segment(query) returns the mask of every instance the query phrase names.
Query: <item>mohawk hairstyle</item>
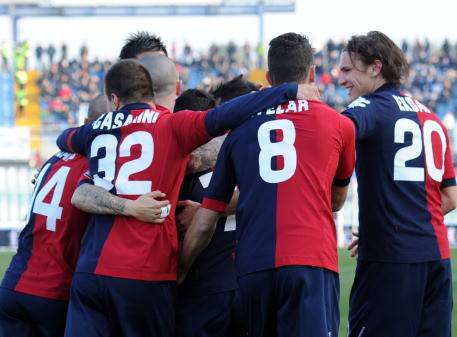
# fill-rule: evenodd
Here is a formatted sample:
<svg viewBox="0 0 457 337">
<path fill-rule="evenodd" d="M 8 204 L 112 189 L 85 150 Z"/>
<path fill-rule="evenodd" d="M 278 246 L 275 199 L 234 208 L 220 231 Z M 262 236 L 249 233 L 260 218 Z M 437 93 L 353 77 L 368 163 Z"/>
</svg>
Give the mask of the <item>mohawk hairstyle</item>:
<svg viewBox="0 0 457 337">
<path fill-rule="evenodd" d="M 129 36 L 120 53 L 119 58 L 121 59 L 136 58 L 140 53 L 152 51 L 153 52 L 163 52 L 167 57 L 168 55 L 166 47 L 161 38 L 154 34 L 150 34 L 144 31 L 139 31 L 136 33 L 134 33 Z"/>
</svg>

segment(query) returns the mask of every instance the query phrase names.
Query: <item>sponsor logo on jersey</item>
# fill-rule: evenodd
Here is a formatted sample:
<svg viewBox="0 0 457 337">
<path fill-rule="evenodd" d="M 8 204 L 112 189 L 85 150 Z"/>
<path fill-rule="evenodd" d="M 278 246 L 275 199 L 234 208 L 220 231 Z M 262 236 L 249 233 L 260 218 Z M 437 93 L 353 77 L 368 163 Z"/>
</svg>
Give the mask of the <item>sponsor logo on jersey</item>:
<svg viewBox="0 0 457 337">
<path fill-rule="evenodd" d="M 363 97 L 359 97 L 350 104 L 348 105 L 348 109 L 351 108 L 360 107 L 364 108 L 371 103 L 370 101 Z"/>
</svg>

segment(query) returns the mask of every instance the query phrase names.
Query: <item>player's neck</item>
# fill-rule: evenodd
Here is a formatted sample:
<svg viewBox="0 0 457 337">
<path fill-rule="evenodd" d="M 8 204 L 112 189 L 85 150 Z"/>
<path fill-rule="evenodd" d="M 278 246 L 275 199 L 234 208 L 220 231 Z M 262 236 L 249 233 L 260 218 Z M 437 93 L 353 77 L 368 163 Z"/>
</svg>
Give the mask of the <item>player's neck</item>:
<svg viewBox="0 0 457 337">
<path fill-rule="evenodd" d="M 166 108 L 170 111 L 173 111 L 175 103 L 176 97 L 177 96 L 170 95 L 168 96 L 156 96 L 155 98 L 155 102 L 156 104 Z"/>
<path fill-rule="evenodd" d="M 379 89 L 379 88 L 387 83 L 387 82 L 384 78 L 380 76 L 381 77 L 377 78 L 376 79 L 373 83 L 372 92 L 374 92 Z"/>
</svg>

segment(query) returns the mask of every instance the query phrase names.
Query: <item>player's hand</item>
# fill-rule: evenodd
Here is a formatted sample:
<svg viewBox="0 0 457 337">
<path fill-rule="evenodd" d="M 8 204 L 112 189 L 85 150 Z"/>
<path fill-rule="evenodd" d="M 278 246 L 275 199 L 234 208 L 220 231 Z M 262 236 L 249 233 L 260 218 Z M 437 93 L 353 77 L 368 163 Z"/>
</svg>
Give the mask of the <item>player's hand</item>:
<svg viewBox="0 0 457 337">
<path fill-rule="evenodd" d="M 169 200 L 156 200 L 157 198 L 161 198 L 165 197 L 165 194 L 159 191 L 154 191 L 145 194 L 139 197 L 135 200 L 128 200 L 126 204 L 126 214 L 144 222 L 155 223 L 160 223 L 164 222 L 165 218 L 169 215 L 171 206 Z"/>
<path fill-rule="evenodd" d="M 350 253 L 351 257 L 356 257 L 358 253 L 358 247 L 359 237 L 359 233 L 354 231 L 353 230 L 352 234 L 355 238 L 353 240 L 349 245 L 347 249 L 351 252 Z"/>
<path fill-rule="evenodd" d="M 200 207 L 201 204 L 197 202 L 190 200 L 180 200 L 182 201 L 178 201 L 178 206 L 184 207 L 183 209 L 176 217 L 177 222 L 182 226 L 185 231 L 188 229 L 196 212 Z"/>
<path fill-rule="evenodd" d="M 304 83 L 298 85 L 297 98 L 297 99 L 314 100 L 320 100 L 320 93 L 317 86 L 313 83 Z"/>
</svg>

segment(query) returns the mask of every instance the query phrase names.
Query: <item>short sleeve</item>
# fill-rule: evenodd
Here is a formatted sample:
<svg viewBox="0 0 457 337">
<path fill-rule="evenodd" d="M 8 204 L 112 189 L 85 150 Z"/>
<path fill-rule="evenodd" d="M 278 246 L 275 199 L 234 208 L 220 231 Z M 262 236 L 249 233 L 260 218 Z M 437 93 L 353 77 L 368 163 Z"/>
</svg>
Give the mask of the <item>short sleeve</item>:
<svg viewBox="0 0 457 337">
<path fill-rule="evenodd" d="M 206 121 L 207 130 L 213 137 L 221 135 L 227 131 L 235 128 L 240 125 L 254 114 L 290 100 L 295 100 L 297 95 L 298 85 L 293 83 L 286 83 L 274 87 L 243 95 L 228 101 L 209 111 Z"/>
<path fill-rule="evenodd" d="M 70 128 L 66 130 L 58 137 L 56 142 L 59 149 L 65 152 L 76 153 L 83 155 L 86 155 L 86 146 L 90 136 L 92 129 L 92 123 L 88 123 L 80 127 L 74 128 Z"/>
<path fill-rule="evenodd" d="M 347 110 L 344 111 L 343 114 L 352 120 L 356 128 L 356 136 L 357 140 L 362 140 L 367 138 L 374 134 L 376 128 L 377 120 L 377 116 L 376 112 L 373 108 L 373 106 L 368 98 L 359 97 L 348 106 Z"/>
<path fill-rule="evenodd" d="M 443 126 L 442 126 L 445 133 L 446 141 L 446 149 L 444 159 L 444 169 L 443 179 L 441 185 L 442 188 L 456 185 L 455 172 L 452 156 L 452 150 L 451 148 L 449 139 L 448 134 L 445 127 Z"/>
<path fill-rule="evenodd" d="M 337 186 L 346 186 L 350 183 L 350 179 L 352 175 L 355 165 L 355 128 L 353 124 L 349 119 L 344 116 L 340 116 L 340 128 L 342 143 L 342 149 L 340 154 L 339 161 L 333 184 Z"/>
<path fill-rule="evenodd" d="M 222 146 L 217 159 L 216 166 L 209 185 L 205 192 L 205 196 L 202 203 L 202 207 L 221 213 L 225 212 L 226 208 L 230 201 L 236 186 L 236 174 L 230 158 L 231 137 L 229 135 L 225 140 Z"/>
<path fill-rule="evenodd" d="M 87 183 L 92 185 L 94 184 L 93 179 L 91 175 L 89 170 L 86 170 L 79 178 L 77 184 L 78 187 L 84 184 L 88 184 Z"/>
<path fill-rule="evenodd" d="M 207 115 L 207 111 L 203 112 L 186 110 L 174 113 L 171 117 L 171 122 L 172 128 L 180 148 L 185 155 L 189 154 L 199 146 L 207 142 L 212 138 L 208 133 L 205 124 L 205 119 Z"/>
</svg>

